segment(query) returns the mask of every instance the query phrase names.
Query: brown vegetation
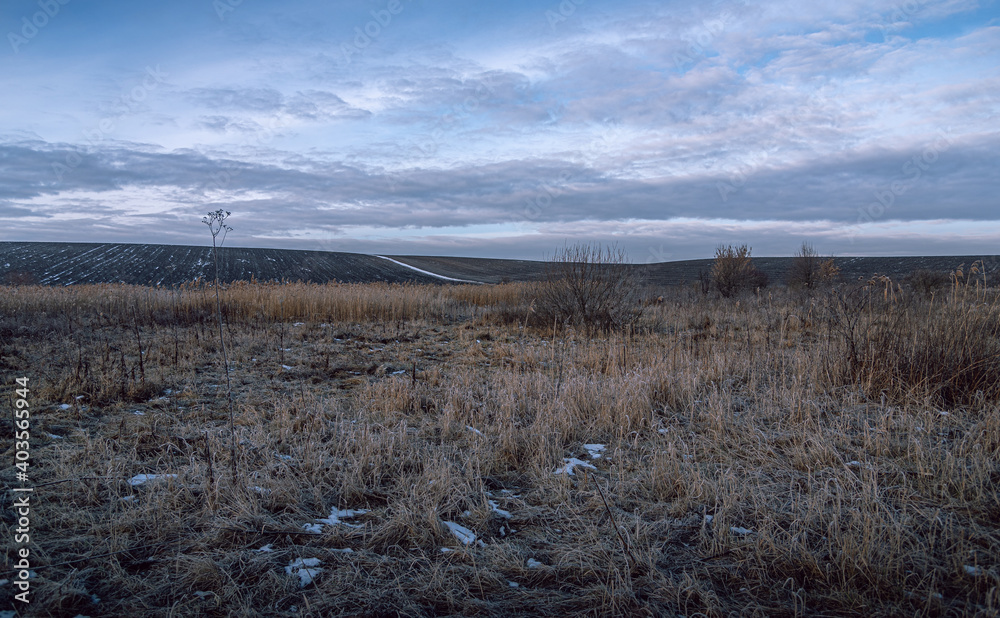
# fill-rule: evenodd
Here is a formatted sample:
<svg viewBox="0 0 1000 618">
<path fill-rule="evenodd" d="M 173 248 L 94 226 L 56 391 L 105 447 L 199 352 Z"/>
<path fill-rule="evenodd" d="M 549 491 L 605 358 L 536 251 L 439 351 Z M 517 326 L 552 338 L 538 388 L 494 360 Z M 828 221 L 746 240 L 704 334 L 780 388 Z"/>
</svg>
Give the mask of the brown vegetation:
<svg viewBox="0 0 1000 618">
<path fill-rule="evenodd" d="M 840 271 L 832 258 L 822 259 L 814 247 L 804 242 L 792 259 L 786 279 L 789 286 L 795 288 L 804 288 L 811 289 L 835 283 L 840 278 Z"/>
<path fill-rule="evenodd" d="M 952 282 L 951 278 L 948 273 L 941 271 L 935 271 L 927 269 L 919 269 L 912 272 L 903 279 L 903 283 L 909 288 L 915 292 L 927 298 L 930 298 L 947 290 Z"/>
<path fill-rule="evenodd" d="M 559 324 L 576 327 L 589 333 L 617 331 L 632 326 L 641 316 L 639 279 L 634 269 L 630 268 L 624 250 L 613 247 L 604 248 L 594 245 L 575 245 L 562 248 L 550 261 L 545 284 L 537 287 L 539 297 L 537 316 L 543 324 Z"/>
<path fill-rule="evenodd" d="M 766 287 L 769 282 L 768 276 L 754 266 L 751 257 L 751 249 L 746 245 L 736 246 L 718 246 L 712 267 L 711 276 L 716 288 L 722 296 L 727 298 L 746 290 L 758 290 Z"/>
<path fill-rule="evenodd" d="M 0 287 L 0 369 L 5 402 L 12 401 L 15 376 L 30 377 L 33 587 L 30 611 L 42 615 L 551 615 L 995 615 L 1000 608 L 1000 418 L 999 307 L 996 291 L 963 284 L 932 300 L 903 293 L 889 280 L 806 298 L 773 289 L 722 303 L 693 287 L 645 291 L 654 299 L 631 330 L 608 333 L 545 325 L 533 318 L 543 292 L 536 285 L 454 286 L 235 284 L 219 290 L 233 379 L 240 475 L 230 475 L 229 424 L 218 339 L 213 337 L 214 288 L 203 284 L 170 290 L 126 286 Z M 289 565 L 312 557 L 320 560 L 314 581 L 303 587 Z M 463 544 L 443 522 L 456 522 L 475 533 L 477 541 Z M 138 474 L 177 474 L 133 487 L 128 481 Z M 8 493 L 2 533 L 9 544 L 13 525 Z M 569 458 L 579 458 L 574 475 L 555 473 Z M 334 523 L 330 510 L 365 510 Z M 586 444 L 607 445 L 600 458 L 590 458 Z M 15 485 L 9 465 L 0 476 Z"/>
</svg>

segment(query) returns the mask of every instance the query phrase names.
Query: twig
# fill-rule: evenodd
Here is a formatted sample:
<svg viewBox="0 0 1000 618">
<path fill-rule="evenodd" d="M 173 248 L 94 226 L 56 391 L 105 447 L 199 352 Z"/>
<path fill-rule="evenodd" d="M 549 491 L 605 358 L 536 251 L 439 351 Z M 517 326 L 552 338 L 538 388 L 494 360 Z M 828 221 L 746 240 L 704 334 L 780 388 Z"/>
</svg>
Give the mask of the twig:
<svg viewBox="0 0 1000 618">
<path fill-rule="evenodd" d="M 107 557 L 128 552 L 142 550 L 157 547 L 163 547 L 164 543 L 158 543 L 128 548 L 107 553 L 94 555 L 63 562 L 52 564 L 36 566 L 32 565 L 32 570 L 39 570 L 56 567 L 65 566 L 99 558 Z M 14 573 L 17 571 L 7 571 L 2 574 Z"/>
<path fill-rule="evenodd" d="M 274 531 L 256 530 L 247 530 L 238 528 L 226 527 L 222 527 L 219 529 L 248 534 L 269 535 L 293 535 L 316 536 L 322 536 L 321 533 L 308 532 L 297 530 L 278 530 Z"/>
<path fill-rule="evenodd" d="M 142 344 L 135 305 L 132 308 L 134 330 L 138 345 L 139 355 L 138 354 L 141 380 L 144 387 L 145 385 L 145 376 Z"/>
<path fill-rule="evenodd" d="M 638 561 L 632 553 L 618 526 L 617 522 L 611 510 L 604 493 L 596 479 L 595 480 L 594 485 L 598 490 L 616 533 L 622 545 L 623 550 L 626 555 L 626 558 L 631 559 L 633 567 L 638 567 Z"/>
</svg>

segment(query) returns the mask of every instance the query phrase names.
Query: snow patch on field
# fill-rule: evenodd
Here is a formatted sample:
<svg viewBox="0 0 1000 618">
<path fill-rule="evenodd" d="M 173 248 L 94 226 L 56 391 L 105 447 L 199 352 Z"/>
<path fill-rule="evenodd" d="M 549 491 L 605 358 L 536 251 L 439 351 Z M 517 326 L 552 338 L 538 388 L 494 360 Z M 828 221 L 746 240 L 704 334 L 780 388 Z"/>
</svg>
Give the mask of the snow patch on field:
<svg viewBox="0 0 1000 618">
<path fill-rule="evenodd" d="M 444 523 L 449 529 L 463 544 L 468 545 L 472 543 L 476 540 L 476 536 L 474 532 L 463 526 L 454 522 L 446 521 Z"/>
<path fill-rule="evenodd" d="M 341 520 L 346 519 L 350 519 L 370 512 L 364 509 L 352 510 L 340 510 L 332 507 L 329 518 L 320 519 L 316 520 L 316 523 L 306 524 L 302 527 L 307 531 L 311 533 L 321 534 L 323 525 L 335 526 L 339 524 L 353 529 L 362 528 L 363 524 L 351 524 Z"/>
<path fill-rule="evenodd" d="M 560 474 L 575 475 L 574 471 L 577 466 L 593 469 L 598 469 L 594 466 L 577 458 L 565 458 L 564 463 L 565 465 L 555 470 L 555 474 Z"/>
<path fill-rule="evenodd" d="M 375 257 L 387 260 L 405 268 L 433 277 L 443 280 L 465 283 L 481 284 L 481 282 L 477 281 L 468 280 L 453 278 L 441 275 L 418 268 L 381 255 L 376 255 Z"/>
<path fill-rule="evenodd" d="M 606 449 L 606 445 L 600 444 L 584 444 L 583 447 L 587 450 L 589 455 L 590 455 L 591 459 L 597 459 L 602 457 L 602 452 Z"/>
<path fill-rule="evenodd" d="M 492 500 L 488 500 L 488 504 L 489 504 L 493 512 L 499 516 L 505 519 L 511 519 L 512 515 L 509 511 L 505 510 L 499 508 L 498 503 Z"/>
<path fill-rule="evenodd" d="M 138 486 L 146 483 L 147 482 L 162 479 L 167 479 L 176 478 L 178 474 L 137 474 L 128 481 L 129 485 L 134 486 Z"/>
<path fill-rule="evenodd" d="M 284 568 L 288 575 L 297 575 L 300 581 L 299 587 L 304 588 L 313 582 L 314 578 L 324 570 L 318 566 L 322 563 L 319 558 L 297 558 Z"/>
</svg>

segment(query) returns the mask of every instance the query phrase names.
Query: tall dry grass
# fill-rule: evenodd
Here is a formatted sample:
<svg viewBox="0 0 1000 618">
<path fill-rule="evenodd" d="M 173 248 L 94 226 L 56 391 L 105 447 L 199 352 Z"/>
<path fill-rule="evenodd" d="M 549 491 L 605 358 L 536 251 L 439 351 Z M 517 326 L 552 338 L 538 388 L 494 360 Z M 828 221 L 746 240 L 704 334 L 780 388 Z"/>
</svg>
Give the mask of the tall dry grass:
<svg viewBox="0 0 1000 618">
<path fill-rule="evenodd" d="M 221 302 L 226 321 L 281 320 L 344 321 L 403 320 L 451 317 L 467 306 L 497 305 L 524 294 L 525 285 L 511 284 L 504 286 L 427 286 L 404 284 L 353 284 L 265 283 L 241 281 L 222 285 Z M 143 323 L 166 325 L 177 323 L 186 325 L 203 321 L 213 313 L 214 289 L 211 283 L 195 282 L 172 288 L 152 288 L 141 286 L 101 284 L 59 287 L 31 286 L 0 287 L 0 310 L 16 323 L 19 316 L 24 322 L 39 319 L 52 323 L 82 316 L 123 316 L 136 308 Z"/>
<path fill-rule="evenodd" d="M 860 384 L 869 397 L 901 402 L 916 400 L 942 406 L 969 405 L 1000 401 L 1000 301 L 996 294 L 963 285 L 954 285 L 951 293 L 941 298 L 926 298 L 918 290 L 908 293 L 893 287 L 891 282 L 881 280 L 878 284 L 835 292 L 828 304 L 829 318 L 834 325 L 845 349 L 839 371 L 849 379 Z"/>
<path fill-rule="evenodd" d="M 1000 404 L 986 377 L 967 380 L 965 399 L 939 398 L 953 372 L 912 373 L 908 368 L 935 365 L 917 352 L 936 349 L 939 359 L 991 358 L 995 300 L 969 293 L 925 302 L 882 287 L 809 296 L 776 290 L 724 301 L 688 289 L 662 290 L 664 302 L 648 307 L 638 329 L 607 334 L 531 326 L 532 286 L 330 286 L 245 284 L 223 289 L 234 381 L 240 485 L 221 472 L 229 467 L 227 418 L 211 329 L 198 316 L 212 307 L 204 286 L 157 291 L 115 286 L 68 289 L 24 288 L 0 298 L 4 389 L 12 372 L 34 371 L 33 479 L 37 487 L 35 611 L 51 614 L 150 615 L 766 615 L 994 615 L 1000 608 L 1000 468 Z M 140 355 L 130 321 L 138 307 L 149 393 L 129 392 Z M 319 558 L 323 571 L 304 589 L 284 568 L 298 558 Z M 302 526 L 329 516 L 331 509 L 367 509 L 364 514 L 312 534 Z M 125 481 L 138 473 L 175 473 L 178 477 L 133 488 Z M 461 523 L 484 543 L 463 545 L 443 522 Z M 557 475 L 570 457 L 594 466 Z M 603 456 L 592 460 L 584 444 L 604 444 Z"/>
</svg>

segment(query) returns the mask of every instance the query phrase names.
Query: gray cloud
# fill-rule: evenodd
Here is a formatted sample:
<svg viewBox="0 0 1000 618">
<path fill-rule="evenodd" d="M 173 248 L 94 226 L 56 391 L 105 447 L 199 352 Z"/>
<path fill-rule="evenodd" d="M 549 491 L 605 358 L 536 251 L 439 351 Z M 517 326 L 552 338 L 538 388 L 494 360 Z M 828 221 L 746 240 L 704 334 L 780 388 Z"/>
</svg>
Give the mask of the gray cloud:
<svg viewBox="0 0 1000 618">
<path fill-rule="evenodd" d="M 729 174 L 707 173 L 649 180 L 617 178 L 591 167 L 559 160 L 523 159 L 445 169 L 412 168 L 393 173 L 298 157 L 290 167 L 214 158 L 194 151 L 146 152 L 121 147 L 87 151 L 79 167 L 66 174 L 62 183 L 56 183 L 50 165 L 78 152 L 66 146 L 36 144 L 0 145 L 1 197 L 12 204 L 40 196 L 70 195 L 79 191 L 110 191 L 130 187 L 170 187 L 194 206 L 214 191 L 222 190 L 229 196 L 221 201 L 266 218 L 268 212 L 294 213 L 342 225 L 369 225 L 385 227 L 467 225 L 489 223 L 639 219 L 661 220 L 673 217 L 803 221 L 822 220 L 856 223 L 859 208 L 865 208 L 886 192 L 894 193 L 891 206 L 877 218 L 920 220 L 937 218 L 944 208 L 951 219 L 981 219 L 994 217 L 996 204 L 983 203 L 983 195 L 1000 195 L 1000 184 L 993 162 L 1000 153 L 1000 134 L 972 140 L 938 138 L 908 149 L 871 149 L 786 167 L 748 167 Z M 266 194 L 270 197 L 243 201 L 240 194 Z"/>
<path fill-rule="evenodd" d="M 151 227 L 180 242 L 200 234 L 180 231 L 208 208 L 224 207 L 241 216 L 240 234 L 292 246 L 328 236 L 347 246 L 393 252 L 391 238 L 417 252 L 519 251 L 569 235 L 632 238 L 641 252 L 657 238 L 705 253 L 721 238 L 738 237 L 737 221 L 769 247 L 804 233 L 858 251 L 880 246 L 858 228 L 884 234 L 886 249 L 931 242 L 929 221 L 995 221 L 999 184 L 994 163 L 1000 150 L 1000 80 L 995 71 L 1000 27 L 979 27 L 960 37 L 907 38 L 915 26 L 973 9 L 973 1 L 922 2 L 901 14 L 897 0 L 831 4 L 721 2 L 704 5 L 587 5 L 557 29 L 549 28 L 542 11 L 518 33 L 502 31 L 470 45 L 468 27 L 422 42 L 399 23 L 347 66 L 329 46 L 341 40 L 302 15 L 269 21 L 248 4 L 240 8 L 249 28 L 231 36 L 228 60 L 211 65 L 162 63 L 171 80 L 143 94 L 142 106 L 111 116 L 99 101 L 115 99 L 88 92 L 85 103 L 67 103 L 40 80 L 37 88 L 8 88 L 16 104 L 5 118 L 25 119 L 0 144 L 0 223 L 8 236 L 30 234 L 32 217 L 47 217 L 44 233 L 118 240 Z M 435 20 L 407 8 L 406 19 L 425 28 Z M 268 38 L 305 28 L 305 36 L 270 44 Z M 116 125 L 97 139 L 86 138 L 109 117 Z M 118 94 L 136 83 L 102 78 Z M 268 54 L 238 53 L 265 43 Z M 705 221 L 703 229 L 675 222 L 688 220 Z M 18 72 L 21 82 L 36 67 L 27 65 Z M 944 230 L 933 242 L 955 242 Z M 62 77 L 60 93 L 77 82 Z M 207 82 L 211 70 L 225 78 Z"/>
<path fill-rule="evenodd" d="M 7 202 L 0 201 L 0 219 L 8 218 L 11 219 L 17 219 L 31 217 L 46 217 L 47 215 L 26 208 L 15 206 Z"/>
</svg>

